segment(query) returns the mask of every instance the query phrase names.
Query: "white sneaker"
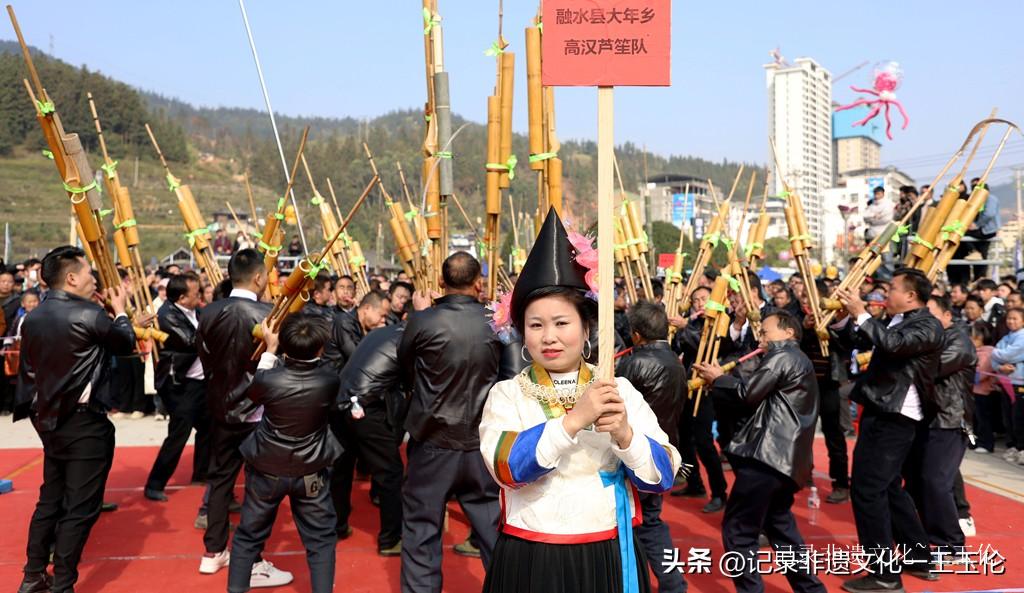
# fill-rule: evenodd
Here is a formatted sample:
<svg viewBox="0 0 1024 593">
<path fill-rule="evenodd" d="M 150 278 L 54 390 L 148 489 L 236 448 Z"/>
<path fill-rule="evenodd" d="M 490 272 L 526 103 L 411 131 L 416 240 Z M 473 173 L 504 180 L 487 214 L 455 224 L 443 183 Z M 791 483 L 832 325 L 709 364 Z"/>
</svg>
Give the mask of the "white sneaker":
<svg viewBox="0 0 1024 593">
<path fill-rule="evenodd" d="M 212 556 L 204 555 L 201 560 L 199 571 L 202 574 L 214 574 L 220 570 L 220 569 L 228 566 L 230 561 L 230 555 L 229 551 L 225 549 L 225 550 Z"/>
<path fill-rule="evenodd" d="M 130 419 L 136 420 L 141 419 L 145 417 L 145 414 L 141 411 L 135 411 L 130 415 Z"/>
<path fill-rule="evenodd" d="M 259 588 L 274 587 L 286 585 L 292 582 L 294 578 L 292 573 L 277 569 L 270 561 L 263 560 L 254 564 L 251 573 L 249 586 L 252 588 Z"/>
<path fill-rule="evenodd" d="M 976 529 L 974 521 L 972 517 L 965 518 L 959 519 L 959 523 L 962 531 L 965 537 L 976 537 Z"/>
<path fill-rule="evenodd" d="M 1015 463 L 1019 465 L 1024 465 L 1024 450 L 1020 450 L 1022 451 L 1018 451 L 1016 458 L 1008 460 L 1012 463 Z"/>
<path fill-rule="evenodd" d="M 1005 451 L 1002 457 L 1005 460 L 1012 462 L 1016 459 L 1018 454 L 1018 450 L 1014 447 L 1010 447 L 1007 451 Z"/>
<path fill-rule="evenodd" d="M 989 454 L 992 452 L 988 449 L 980 446 L 972 450 L 976 454 Z"/>
</svg>

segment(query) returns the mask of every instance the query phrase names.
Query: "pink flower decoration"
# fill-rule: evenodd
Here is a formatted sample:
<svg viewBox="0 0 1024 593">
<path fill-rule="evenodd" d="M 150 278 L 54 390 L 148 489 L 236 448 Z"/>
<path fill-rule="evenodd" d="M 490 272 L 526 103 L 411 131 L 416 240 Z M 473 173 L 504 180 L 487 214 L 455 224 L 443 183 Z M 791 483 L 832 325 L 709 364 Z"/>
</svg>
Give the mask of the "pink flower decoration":
<svg viewBox="0 0 1024 593">
<path fill-rule="evenodd" d="M 495 333 L 499 333 L 508 328 L 511 322 L 512 291 L 502 295 L 498 301 L 491 301 L 490 306 L 492 313 L 490 324 Z"/>
<path fill-rule="evenodd" d="M 569 241 L 573 246 L 577 253 L 575 257 L 576 262 L 589 270 L 597 269 L 598 264 L 598 254 L 597 250 L 593 248 L 591 238 L 574 231 L 568 231 L 567 236 Z"/>
<path fill-rule="evenodd" d="M 589 270 L 585 275 L 585 281 L 591 292 L 597 294 L 599 289 L 598 278 L 598 272 L 596 267 Z"/>
</svg>

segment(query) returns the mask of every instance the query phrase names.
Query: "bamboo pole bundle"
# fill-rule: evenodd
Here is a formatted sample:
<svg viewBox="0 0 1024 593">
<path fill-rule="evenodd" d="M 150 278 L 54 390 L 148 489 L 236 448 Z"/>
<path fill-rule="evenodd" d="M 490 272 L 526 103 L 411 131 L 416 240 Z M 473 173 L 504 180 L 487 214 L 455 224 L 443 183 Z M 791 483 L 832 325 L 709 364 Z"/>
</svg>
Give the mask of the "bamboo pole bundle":
<svg viewBox="0 0 1024 593">
<path fill-rule="evenodd" d="M 704 324 L 698 348 L 698 353 L 694 364 L 716 363 L 722 338 L 728 333 L 729 322 L 726 301 L 729 285 L 726 275 L 719 275 L 716 279 L 704 310 Z M 704 389 L 701 385 L 695 390 L 689 392 L 689 398 L 695 398 L 693 415 L 696 416 Z M 699 377 L 694 368 L 691 372 L 691 382 Z"/>
<path fill-rule="evenodd" d="M 500 265 L 500 220 L 502 209 L 502 192 L 509 190 L 517 160 L 512 151 L 512 119 L 515 54 L 504 49 L 509 45 L 500 35 L 491 50 L 496 55 L 497 75 L 494 94 L 487 98 L 488 125 L 487 129 L 486 196 L 485 210 L 486 218 L 484 239 L 487 249 L 488 273 L 486 291 L 489 300 L 496 300 L 499 282 L 497 270 Z"/>
<path fill-rule="evenodd" d="M 865 279 L 876 271 L 882 263 L 882 254 L 894 237 L 904 232 L 907 223 L 918 209 L 924 206 L 931 197 L 933 190 L 940 182 L 949 170 L 964 153 L 974 137 L 992 123 L 1003 123 L 1016 127 L 1012 122 L 995 118 L 988 118 L 977 123 L 969 132 L 963 143 L 945 164 L 930 184 L 928 189 L 919 196 L 917 200 L 900 221 L 891 222 L 864 248 L 840 283 L 838 287 L 847 290 L 857 290 Z M 837 299 L 822 299 L 824 315 L 817 325 L 816 330 L 819 335 L 827 331 L 838 310 L 842 309 L 842 305 Z"/>
<path fill-rule="evenodd" d="M 266 217 L 263 230 L 257 245 L 257 250 L 264 254 L 264 264 L 268 279 L 268 291 L 274 299 L 280 295 L 280 286 L 278 277 L 277 260 L 283 245 L 283 236 L 280 229 L 280 225 L 285 218 L 287 199 L 292 190 L 303 154 L 310 127 L 306 126 L 302 132 L 296 156 L 293 162 L 284 194 L 279 198 L 274 212 Z M 246 183 L 248 188 L 247 176 Z"/>
<path fill-rule="evenodd" d="M 49 150 L 75 214 L 80 229 L 79 236 L 85 244 L 99 276 L 101 288 L 117 288 L 120 284 L 120 278 L 116 270 L 101 220 L 102 203 L 87 157 L 77 134 L 65 132 L 55 105 L 42 84 L 12 7 L 8 5 L 7 10 L 16 34 L 31 81 L 23 78 L 23 84 L 35 108 L 37 121 L 41 128 Z"/>
<path fill-rule="evenodd" d="M 423 259 L 424 273 L 429 280 L 430 290 L 436 290 L 440 276 L 439 272 L 444 253 L 440 246 L 447 244 L 447 240 L 442 236 L 440 240 L 435 240 L 430 238 L 428 226 L 424 213 L 417 208 L 409 191 L 406 179 L 400 162 L 396 162 L 404 197 L 409 208 L 406 217 L 412 224 L 416 242 L 420 251 L 424 253 Z M 442 227 L 447 234 L 447 220 Z M 446 217 L 446 209 L 443 209 L 441 214 Z M 447 196 L 445 196 L 445 205 L 447 202 Z"/>
<path fill-rule="evenodd" d="M 678 316 L 680 312 L 679 307 L 684 288 L 682 273 L 686 255 L 683 251 L 683 243 L 685 232 L 681 227 L 677 248 L 674 253 L 673 264 L 666 272 L 665 301 L 665 308 L 669 317 Z M 678 329 L 673 325 L 669 325 L 668 338 L 670 342 Z"/>
<path fill-rule="evenodd" d="M 347 274 L 353 278 L 357 291 L 356 295 L 358 300 L 370 291 L 365 257 L 358 241 L 354 239 L 346 232 L 342 232 L 340 239 L 343 244 L 342 253 Z M 336 210 L 340 212 L 339 204 L 330 178 L 327 178 L 328 189 Z"/>
<path fill-rule="evenodd" d="M 511 292 L 513 288 L 513 283 L 508 275 L 500 258 L 498 261 L 497 271 L 498 281 L 503 291 L 507 292 Z M 483 236 L 480 232 L 476 225 L 472 222 L 457 196 L 453 193 L 452 199 L 457 208 L 460 212 L 466 224 L 471 231 L 478 239 Z"/>
<path fill-rule="evenodd" d="M 376 174 L 368 184 L 347 215 L 319 253 L 314 257 L 304 257 L 282 284 L 281 294 L 276 298 L 272 309 L 265 318 L 272 330 L 277 332 L 283 322 L 288 316 L 297 312 L 310 300 L 310 291 L 318 274 L 325 266 L 333 245 L 339 239 L 374 187 L 380 181 Z M 256 361 L 265 350 L 261 325 L 256 325 L 252 331 L 257 347 L 251 359 Z"/>
<path fill-rule="evenodd" d="M 925 270 L 929 270 L 937 252 L 940 234 L 953 208 L 960 196 L 959 185 L 963 180 L 988 130 L 988 126 L 984 126 L 978 133 L 978 137 L 971 152 L 968 156 L 960 170 L 947 185 L 937 205 L 929 209 L 920 224 L 917 232 L 909 238 L 910 248 L 904 262 L 907 267 Z M 990 119 L 995 117 L 998 109 L 993 109 L 990 115 Z"/>
<path fill-rule="evenodd" d="M 415 237 L 409 225 L 406 213 L 400 201 L 395 201 L 380 181 L 380 175 L 368 145 L 364 142 L 364 149 L 385 204 L 389 211 L 391 216 L 388 222 L 395 240 L 396 250 L 405 272 L 410 278 L 416 290 L 429 294 L 431 284 L 426 276 L 427 265 L 424 260 L 429 258 L 429 253 L 425 259 L 421 250 L 417 248 Z"/>
<path fill-rule="evenodd" d="M 562 163 L 557 155 L 560 145 L 555 133 L 554 100 L 553 88 L 542 86 L 542 70 L 543 66 L 542 49 L 543 30 L 539 11 L 531 25 L 525 29 L 525 46 L 527 65 L 527 87 L 529 134 L 529 168 L 537 173 L 538 204 L 536 218 L 537 229 L 549 208 L 554 208 L 558 214 L 562 216 Z"/>
<path fill-rule="evenodd" d="M 620 273 L 625 280 L 625 284 L 628 298 L 631 304 L 638 302 L 639 296 L 636 289 L 636 280 L 632 270 L 629 257 L 627 241 L 625 237 L 621 220 L 616 219 L 614 226 L 615 241 L 614 244 L 614 254 L 615 262 L 619 265 Z"/>
<path fill-rule="evenodd" d="M 311 204 L 318 208 L 324 240 L 327 241 L 337 232 L 338 222 L 331 207 L 326 201 L 317 188 L 306 158 L 302 154 L 301 161 L 313 194 Z M 332 248 L 326 260 L 337 275 L 348 275 L 348 256 L 344 241 L 336 241 L 332 243 Z"/>
<path fill-rule="evenodd" d="M 940 271 L 944 271 L 958 248 L 963 236 L 974 222 L 978 214 L 984 209 L 989 193 L 986 183 L 1013 130 L 1020 131 L 1015 124 L 1010 124 L 996 149 L 978 183 L 973 189 L 968 199 L 964 202 L 961 209 L 954 208 L 942 228 L 941 245 L 938 249 L 931 266 L 926 272 L 929 279 L 934 281 Z M 956 210 L 962 210 L 955 219 Z M 958 200 L 958 205 L 963 201 Z"/>
<path fill-rule="evenodd" d="M 728 373 L 741 364 L 765 352 L 763 348 L 758 348 L 737 359 L 721 365 L 721 368 L 724 373 Z M 706 384 L 705 380 L 699 376 L 691 379 L 687 383 L 687 387 L 690 392 L 704 388 Z"/>
<path fill-rule="evenodd" d="M 748 230 L 747 241 L 744 247 L 744 254 L 748 262 L 748 267 L 751 271 L 756 272 L 757 261 L 765 257 L 765 243 L 768 226 L 770 222 L 770 218 L 767 212 L 766 207 L 769 184 L 769 179 L 766 173 L 764 188 L 764 194 L 756 223 L 752 223 Z"/>
<path fill-rule="evenodd" d="M 680 301 L 680 310 L 684 313 L 688 312 L 691 306 L 691 295 L 696 288 L 705 268 L 708 264 L 714 250 L 717 246 L 729 215 L 729 201 L 727 200 L 719 205 L 718 211 L 712 219 L 704 233 L 689 277 L 683 291 Z"/>
<path fill-rule="evenodd" d="M 155 137 L 148 123 L 144 125 L 164 169 L 169 191 L 176 195 L 178 207 L 183 219 L 185 228 L 185 235 L 197 263 L 205 272 L 210 281 L 214 284 L 218 284 L 223 280 L 223 276 L 208 238 L 211 231 L 205 222 L 199 210 L 189 186 L 181 183 L 180 179 L 173 175 Z"/>
</svg>

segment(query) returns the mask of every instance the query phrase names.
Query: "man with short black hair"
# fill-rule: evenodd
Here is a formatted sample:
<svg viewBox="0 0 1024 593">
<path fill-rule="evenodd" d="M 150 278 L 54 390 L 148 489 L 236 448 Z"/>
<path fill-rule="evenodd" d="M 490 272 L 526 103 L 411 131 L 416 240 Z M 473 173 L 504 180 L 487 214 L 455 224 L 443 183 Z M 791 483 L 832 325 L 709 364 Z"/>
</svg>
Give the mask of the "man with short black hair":
<svg viewBox="0 0 1024 593">
<path fill-rule="evenodd" d="M 240 451 L 246 462 L 245 496 L 240 523 L 234 535 L 228 578 L 228 593 L 244 593 L 253 585 L 251 576 L 258 568 L 260 554 L 271 532 L 278 508 L 285 497 L 289 499 L 292 515 L 305 549 L 310 573 L 310 587 L 313 593 L 330 593 L 334 586 L 336 536 L 334 530 L 334 512 L 330 502 L 328 484 L 329 467 L 341 452 L 341 446 L 328 428 L 328 413 L 334 405 L 339 383 L 335 372 L 321 364 L 320 356 L 328 336 L 327 326 L 319 315 L 299 312 L 286 318 L 276 335 L 265 320 L 261 323 L 266 349 L 260 359 L 257 371 L 244 395 L 263 410 L 258 426 L 241 445 Z"/>
<path fill-rule="evenodd" d="M 155 375 L 156 387 L 169 414 L 168 432 L 155 460 L 144 489 L 145 498 L 166 503 L 165 488 L 176 468 L 192 430 L 196 431 L 191 482 L 205 482 L 210 457 L 209 430 L 209 418 L 207 410 L 205 376 L 196 345 L 196 333 L 199 323 L 197 315 L 200 300 L 198 275 L 190 272 L 169 278 L 167 290 L 167 301 L 158 312 L 159 327 L 169 335 L 162 347 Z"/>
<path fill-rule="evenodd" d="M 866 339 L 873 347 L 873 355 L 865 372 L 859 376 L 851 395 L 852 400 L 864 406 L 860 422 L 860 431 L 853 454 L 851 498 L 860 544 L 871 559 L 869 575 L 845 582 L 842 588 L 853 593 L 876 591 L 903 591 L 900 571 L 931 580 L 928 539 L 912 499 L 902 486 L 902 468 L 911 450 L 919 423 L 923 421 L 926 407 L 935 401 L 935 379 L 939 374 L 943 335 L 942 325 L 925 307 L 933 286 L 919 270 L 900 269 L 894 276 L 885 307 L 892 316 L 888 325 L 871 317 L 859 295 L 851 290 L 839 289 L 835 292 L 850 314 L 841 333 L 845 340 Z M 894 566 L 892 550 L 895 533 L 901 534 L 899 542 L 907 544 L 906 557 L 901 560 L 907 567 Z"/>
<path fill-rule="evenodd" d="M 347 275 L 341 275 L 335 282 L 334 286 L 335 308 L 335 313 L 352 313 L 356 307 L 355 294 L 356 296 L 356 286 L 352 277 Z"/>
<path fill-rule="evenodd" d="M 802 333 L 800 321 L 786 311 L 772 311 L 762 320 L 760 346 L 767 352 L 748 379 L 739 378 L 737 394 L 742 401 L 756 410 L 734 437 L 726 449 L 736 477 L 727 502 L 722 524 L 722 538 L 726 552 L 745 556 L 744 569 L 731 576 L 739 593 L 764 591 L 761 575 L 756 571 L 759 535 L 763 530 L 774 547 L 791 551 L 798 558 L 785 575 L 793 590 L 800 593 L 825 592 L 824 586 L 808 567 L 805 546 L 791 509 L 795 495 L 812 478 L 814 432 L 818 416 L 818 397 L 812 362 L 798 347 Z M 720 365 L 703 363 L 694 366 L 709 386 L 724 375 Z"/>
<path fill-rule="evenodd" d="M 232 287 L 230 295 L 205 306 L 196 337 L 199 355 L 208 380 L 207 399 L 212 422 L 211 437 L 211 461 L 208 474 L 208 517 L 204 540 L 206 552 L 198 570 L 203 574 L 213 574 L 229 564 L 228 539 L 228 516 L 235 482 L 243 464 L 243 458 L 239 448 L 254 430 L 260 418 L 258 407 L 246 394 L 257 365 L 251 359 L 255 349 L 252 333 L 253 327 L 260 324 L 271 310 L 271 305 L 257 301 L 268 284 L 262 254 L 253 249 L 242 249 L 233 254 L 227 267 Z M 253 564 L 249 586 L 259 587 L 283 585 L 292 581 L 292 575 L 264 560 Z"/>
<path fill-rule="evenodd" d="M 386 317 L 390 309 L 390 304 L 386 294 L 379 291 L 371 291 L 365 295 L 357 308 L 352 315 L 342 314 L 336 314 L 333 319 L 331 329 L 331 336 L 326 346 L 323 357 L 325 362 L 340 372 L 343 368 L 363 337 L 371 331 L 385 325 Z"/>
<path fill-rule="evenodd" d="M 100 513 L 104 489 L 114 454 L 114 427 L 105 413 L 114 405 L 110 388 L 111 356 L 131 354 L 135 344 L 134 329 L 125 312 L 127 296 L 118 286 L 105 289 L 103 294 L 114 314 L 113 321 L 93 299 L 97 284 L 83 250 L 72 246 L 61 246 L 49 252 L 42 261 L 40 278 L 51 288 L 47 298 L 23 321 L 19 379 L 14 420 L 29 417 L 43 444 L 43 482 L 29 528 L 26 565 L 19 593 L 71 592 L 78 577 L 78 564 L 92 527 Z M 153 316 L 140 315 L 135 322 L 146 326 Z M 52 554 L 54 569 L 52 580 L 46 572 Z"/>
<path fill-rule="evenodd" d="M 616 375 L 627 379 L 644 397 L 657 417 L 659 425 L 667 434 L 672 445 L 677 446 L 679 416 L 687 391 L 685 370 L 670 348 L 667 340 L 668 324 L 666 313 L 660 304 L 640 300 L 629 312 L 633 349 L 631 354 L 621 360 L 616 370 Z M 686 583 L 680 571 L 673 570 L 669 562 L 665 560 L 665 551 L 673 548 L 668 525 L 661 520 L 662 495 L 640 492 L 639 496 L 642 509 L 643 522 L 637 529 L 637 534 L 644 548 L 650 565 L 658 580 L 660 593 L 678 593 L 686 591 Z"/>
<path fill-rule="evenodd" d="M 409 302 L 414 291 L 413 285 L 407 282 L 397 281 L 390 286 L 388 293 L 390 304 L 390 308 L 386 320 L 386 325 L 394 325 L 404 320 L 406 312 L 406 306 Z"/>
<path fill-rule="evenodd" d="M 333 319 L 334 311 L 329 303 L 331 299 L 334 286 L 330 276 L 325 272 L 322 271 L 315 277 L 313 289 L 310 294 L 310 300 L 306 305 L 306 309 L 310 312 L 329 319 Z"/>
<path fill-rule="evenodd" d="M 444 511 L 448 498 L 453 495 L 459 500 L 476 535 L 484 568 L 488 567 L 497 537 L 500 508 L 498 500 L 499 488 L 489 473 L 479 452 L 479 424 L 487 396 L 498 378 L 503 346 L 489 324 L 487 311 L 478 300 L 484 285 L 479 261 L 461 250 L 448 257 L 442 266 L 444 293 L 431 308 L 429 297 L 418 292 L 413 297 L 415 313 L 411 315 L 398 350 L 398 358 L 406 383 L 413 387 L 405 427 L 410 436 L 407 452 L 407 474 L 403 489 L 403 517 L 401 587 L 404 592 L 440 592 L 442 585 L 442 534 Z"/>
<path fill-rule="evenodd" d="M 953 321 L 948 298 L 932 296 L 928 302 L 928 310 L 943 325 L 944 337 L 939 370 L 935 380 L 935 398 L 928 415 L 931 421 L 919 423 L 915 442 L 904 469 L 905 487 L 914 499 L 930 542 L 939 554 L 958 555 L 963 551 L 965 536 L 960 526 L 957 506 L 954 499 L 954 488 L 972 424 L 972 389 L 978 357 L 966 327 Z"/>
</svg>

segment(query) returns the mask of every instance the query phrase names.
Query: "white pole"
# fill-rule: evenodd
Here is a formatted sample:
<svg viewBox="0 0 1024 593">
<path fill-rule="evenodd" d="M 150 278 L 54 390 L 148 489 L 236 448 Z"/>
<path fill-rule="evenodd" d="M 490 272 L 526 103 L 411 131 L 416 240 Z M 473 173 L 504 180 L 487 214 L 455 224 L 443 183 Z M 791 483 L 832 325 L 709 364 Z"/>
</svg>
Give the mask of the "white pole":
<svg viewBox="0 0 1024 593">
<path fill-rule="evenodd" d="M 239 5 L 256 67 L 260 84 L 272 126 L 275 139 L 287 183 L 291 183 L 290 175 L 279 134 L 265 81 L 251 29 L 244 4 L 244 0 L 239 0 Z M 295 212 L 298 229 L 304 252 L 308 256 L 309 252 L 304 233 L 297 203 L 294 195 L 294 191 L 290 191 L 290 199 Z"/>
</svg>

